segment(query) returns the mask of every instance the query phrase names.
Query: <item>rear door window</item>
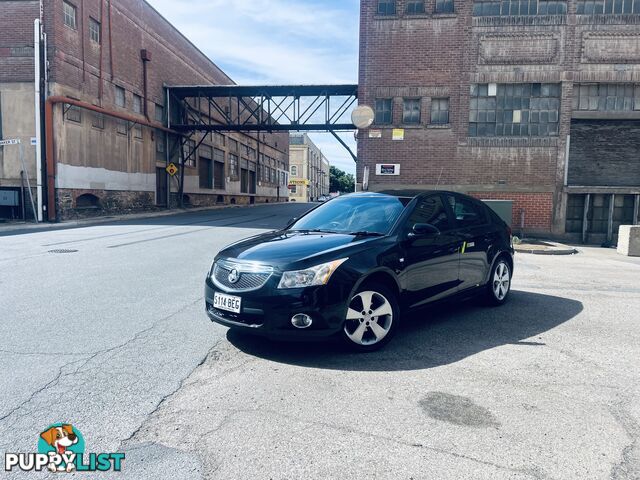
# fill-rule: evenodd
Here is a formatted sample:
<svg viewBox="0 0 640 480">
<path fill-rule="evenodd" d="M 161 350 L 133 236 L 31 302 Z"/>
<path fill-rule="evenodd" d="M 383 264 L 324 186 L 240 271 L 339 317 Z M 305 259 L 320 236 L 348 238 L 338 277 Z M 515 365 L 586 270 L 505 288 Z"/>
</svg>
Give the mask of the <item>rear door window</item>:
<svg viewBox="0 0 640 480">
<path fill-rule="evenodd" d="M 444 204 L 440 195 L 434 195 L 420 200 L 409 218 L 408 224 L 410 228 L 419 223 L 433 225 L 441 231 L 446 231 L 451 229 L 450 219 Z"/>
<path fill-rule="evenodd" d="M 486 213 L 482 207 L 474 202 L 464 198 L 453 195 L 447 195 L 448 200 L 455 217 L 456 228 L 467 228 L 485 225 L 487 221 Z"/>
</svg>

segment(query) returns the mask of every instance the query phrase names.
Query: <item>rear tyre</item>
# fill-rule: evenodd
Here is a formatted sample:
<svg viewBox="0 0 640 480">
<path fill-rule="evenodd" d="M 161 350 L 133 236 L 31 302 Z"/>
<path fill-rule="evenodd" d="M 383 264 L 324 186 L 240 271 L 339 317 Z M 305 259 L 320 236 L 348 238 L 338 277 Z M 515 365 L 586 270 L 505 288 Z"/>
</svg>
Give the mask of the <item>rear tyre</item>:
<svg viewBox="0 0 640 480">
<path fill-rule="evenodd" d="M 387 344 L 395 333 L 400 323 L 400 314 L 396 295 L 386 286 L 379 284 L 369 284 L 360 288 L 350 301 L 348 307 L 342 334 L 343 341 L 351 350 L 359 352 L 369 352 L 377 350 Z"/>
<path fill-rule="evenodd" d="M 500 257 L 496 262 L 492 269 L 489 282 L 487 285 L 486 298 L 488 304 L 492 306 L 499 306 L 504 304 L 508 299 L 511 288 L 511 268 L 509 263 L 504 257 Z"/>
</svg>

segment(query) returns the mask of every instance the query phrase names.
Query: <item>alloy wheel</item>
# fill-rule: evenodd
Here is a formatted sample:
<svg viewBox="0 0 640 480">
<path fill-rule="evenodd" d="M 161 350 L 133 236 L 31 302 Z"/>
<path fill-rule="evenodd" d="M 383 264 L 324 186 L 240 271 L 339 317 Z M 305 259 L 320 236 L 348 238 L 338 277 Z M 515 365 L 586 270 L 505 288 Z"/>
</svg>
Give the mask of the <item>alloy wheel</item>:
<svg viewBox="0 0 640 480">
<path fill-rule="evenodd" d="M 393 309 L 391 304 L 385 296 L 375 291 L 364 291 L 355 295 L 350 302 L 344 327 L 344 332 L 349 339 L 356 344 L 365 346 L 377 344 L 387 336 L 392 326 L 393 320 Z"/>
<path fill-rule="evenodd" d="M 509 267 L 506 263 L 501 261 L 497 266 L 494 274 L 493 283 L 493 292 L 497 300 L 501 301 L 505 299 L 509 291 L 510 285 L 510 272 Z"/>
</svg>

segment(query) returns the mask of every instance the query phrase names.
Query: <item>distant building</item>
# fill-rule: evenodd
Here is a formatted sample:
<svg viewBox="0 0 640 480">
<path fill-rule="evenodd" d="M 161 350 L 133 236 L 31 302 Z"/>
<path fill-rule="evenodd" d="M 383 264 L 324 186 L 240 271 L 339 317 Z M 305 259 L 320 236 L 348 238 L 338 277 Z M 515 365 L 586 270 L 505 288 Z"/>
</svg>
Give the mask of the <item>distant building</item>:
<svg viewBox="0 0 640 480">
<path fill-rule="evenodd" d="M 45 90 L 52 96 L 62 96 L 132 119 L 126 120 L 62 102 L 53 105 L 53 153 L 55 184 L 54 204 L 48 209 L 56 209 L 59 218 L 145 209 L 177 204 L 178 180 L 165 171 L 169 163 L 179 163 L 185 157 L 184 201 L 193 205 L 240 204 L 282 201 L 287 199 L 288 137 L 286 133 L 271 134 L 215 133 L 205 136 L 196 134 L 181 149 L 178 135 L 161 130 L 167 123 L 168 112 L 176 115 L 175 105 L 167 103 L 164 85 L 225 85 L 234 83 L 227 75 L 144 0 L 24 0 L 20 1 L 0 1 L 0 138 L 20 138 L 25 146 L 26 172 L 33 188 L 36 176 L 35 147 L 30 145 L 30 138 L 35 136 L 34 67 L 34 19 L 39 18 L 42 2 L 44 31 L 47 35 L 48 83 Z M 0 217 L 15 216 L 21 210 L 7 205 L 23 185 L 18 148 L 0 146 Z"/>
<path fill-rule="evenodd" d="M 361 0 L 359 102 L 375 108 L 375 125 L 359 132 L 357 179 L 361 182 L 368 166 L 370 190 L 442 188 L 461 191 L 483 199 L 513 200 L 515 228 L 523 221 L 526 232 L 599 242 L 615 237 L 619 225 L 639 222 L 640 197 L 640 1 L 585 0 Z"/>
<path fill-rule="evenodd" d="M 307 134 L 291 134 L 289 148 L 289 174 L 289 201 L 304 202 L 316 201 L 320 196 L 329 196 L 330 168 L 330 163 L 321 151 L 311 140 Z"/>
</svg>

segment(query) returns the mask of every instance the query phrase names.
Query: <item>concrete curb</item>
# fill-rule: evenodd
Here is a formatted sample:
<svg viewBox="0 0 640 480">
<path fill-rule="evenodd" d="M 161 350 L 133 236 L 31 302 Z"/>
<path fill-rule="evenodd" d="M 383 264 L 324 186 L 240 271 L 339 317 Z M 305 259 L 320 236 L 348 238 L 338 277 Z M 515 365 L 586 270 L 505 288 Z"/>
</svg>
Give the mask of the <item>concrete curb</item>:
<svg viewBox="0 0 640 480">
<path fill-rule="evenodd" d="M 230 205 L 166 210 L 143 213 L 137 213 L 107 216 L 65 221 L 54 223 L 43 222 L 38 224 L 32 223 L 9 223 L 5 225 L 0 224 L 0 235 L 9 234 L 14 231 L 25 232 L 36 232 L 40 230 L 51 230 L 68 229 L 77 227 L 98 225 L 108 223 L 141 219 L 156 218 L 186 213 L 208 211 L 227 209 L 247 209 L 259 206 L 278 205 L 288 204 L 285 202 L 276 203 L 247 205 Z"/>
<path fill-rule="evenodd" d="M 527 248 L 527 241 L 522 245 L 514 245 L 514 249 L 517 253 L 521 253 L 537 255 L 571 255 L 579 253 L 578 249 L 556 242 L 544 241 L 544 243 L 551 245 L 545 249 L 537 249 Z"/>
</svg>

